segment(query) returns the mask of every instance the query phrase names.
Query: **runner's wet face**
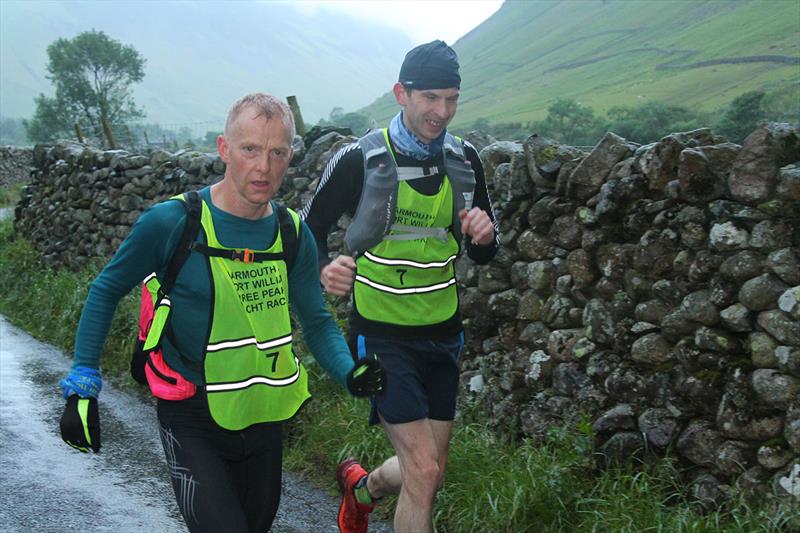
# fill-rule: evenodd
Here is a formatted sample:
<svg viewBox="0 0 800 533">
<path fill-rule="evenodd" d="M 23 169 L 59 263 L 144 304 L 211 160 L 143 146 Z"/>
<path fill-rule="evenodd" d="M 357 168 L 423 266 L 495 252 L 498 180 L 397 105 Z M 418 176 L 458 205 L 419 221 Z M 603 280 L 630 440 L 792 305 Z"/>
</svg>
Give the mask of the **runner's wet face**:
<svg viewBox="0 0 800 533">
<path fill-rule="evenodd" d="M 414 133 L 422 142 L 429 144 L 439 137 L 456 114 L 459 94 L 459 89 L 455 88 L 443 89 L 415 90 L 407 91 L 403 88 L 396 93 L 398 101 L 404 109 L 403 116 L 403 121 L 406 127 Z"/>
<path fill-rule="evenodd" d="M 268 119 L 263 116 L 257 116 L 257 111 L 250 107 L 242 110 L 230 130 L 229 135 L 220 137 L 218 147 L 221 158 L 227 164 L 225 178 L 230 181 L 238 202 L 244 207 L 251 208 L 265 205 L 277 194 L 292 157 L 293 152 L 290 128 L 277 118 Z"/>
</svg>

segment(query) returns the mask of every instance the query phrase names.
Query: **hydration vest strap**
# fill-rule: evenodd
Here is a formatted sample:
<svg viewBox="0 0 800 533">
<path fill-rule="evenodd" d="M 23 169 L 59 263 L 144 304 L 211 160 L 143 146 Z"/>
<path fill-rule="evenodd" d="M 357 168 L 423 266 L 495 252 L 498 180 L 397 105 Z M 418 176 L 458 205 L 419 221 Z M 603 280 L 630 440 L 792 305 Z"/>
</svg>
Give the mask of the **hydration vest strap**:
<svg viewBox="0 0 800 533">
<path fill-rule="evenodd" d="M 390 229 L 403 233 L 395 233 L 384 236 L 384 240 L 412 240 L 430 237 L 436 238 L 443 242 L 447 242 L 448 238 L 448 232 L 446 227 L 422 227 L 394 224 Z"/>
<path fill-rule="evenodd" d="M 210 247 L 201 243 L 194 243 L 193 249 L 202 254 L 211 257 L 217 257 L 234 261 L 241 261 L 245 263 L 256 263 L 271 260 L 284 259 L 284 253 L 277 253 L 255 252 L 246 248 L 244 249 L 226 249 Z"/>
<path fill-rule="evenodd" d="M 385 146 L 380 146 L 375 148 L 370 149 L 364 154 L 364 158 L 367 160 L 375 156 L 388 152 L 388 148 Z"/>
<path fill-rule="evenodd" d="M 211 257 L 218 257 L 235 261 L 241 261 L 245 263 L 256 263 L 271 260 L 284 260 L 287 265 L 287 272 L 291 271 L 298 252 L 299 242 L 299 237 L 297 229 L 290 213 L 284 206 L 279 205 L 277 210 L 279 229 L 281 235 L 283 251 L 278 253 L 256 252 L 247 248 L 243 249 L 227 249 L 211 247 L 203 243 L 196 242 L 192 244 L 192 249 L 204 255 Z"/>
<path fill-rule="evenodd" d="M 184 192 L 184 205 L 187 211 L 186 222 L 180 238 L 166 269 L 163 282 L 160 283 L 159 294 L 162 297 L 170 292 L 175 283 L 178 274 L 191 252 L 192 244 L 198 233 L 200 226 L 202 204 L 200 196 L 197 191 Z"/>
<path fill-rule="evenodd" d="M 438 166 L 433 166 L 431 167 L 397 167 L 397 176 L 399 181 L 407 181 L 432 176 L 437 174 L 441 171 Z"/>
</svg>

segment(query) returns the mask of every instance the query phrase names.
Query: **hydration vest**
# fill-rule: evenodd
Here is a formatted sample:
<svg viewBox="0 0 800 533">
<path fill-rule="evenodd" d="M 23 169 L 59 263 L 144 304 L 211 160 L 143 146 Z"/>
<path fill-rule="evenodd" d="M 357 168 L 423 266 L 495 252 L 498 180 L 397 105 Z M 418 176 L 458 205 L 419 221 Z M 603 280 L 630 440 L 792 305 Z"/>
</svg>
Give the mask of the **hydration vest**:
<svg viewBox="0 0 800 533">
<path fill-rule="evenodd" d="M 345 243 L 353 256 L 357 256 L 376 245 L 394 230 L 393 239 L 413 239 L 429 236 L 442 236 L 444 231 L 451 231 L 460 247 L 462 238 L 458 213 L 463 209 L 471 210 L 475 184 L 474 172 L 465 156 L 462 141 L 447 132 L 443 143 L 443 170 L 432 166 L 427 173 L 424 167 L 398 167 L 388 137 L 388 128 L 370 132 L 358 141 L 364 159 L 364 183 L 360 200 L 354 216 L 345 234 Z M 437 228 L 421 233 L 419 228 L 409 228 L 395 223 L 399 183 L 434 174 L 444 173 L 453 191 L 453 206 L 450 227 Z"/>
<path fill-rule="evenodd" d="M 458 214 L 461 209 L 470 209 L 475 185 L 474 174 L 464 154 L 461 142 L 447 133 L 444 144 L 444 169 L 433 167 L 397 167 L 389 142 L 387 129 L 371 133 L 359 140 L 364 157 L 365 172 L 364 189 L 355 215 L 344 239 L 356 259 L 356 274 L 354 288 L 354 303 L 358 314 L 369 320 L 404 326 L 424 326 L 444 322 L 457 312 L 458 300 L 454 264 L 460 250 L 461 234 Z M 441 173 L 445 175 L 439 190 L 433 195 L 420 194 L 408 183 L 412 180 Z"/>
<path fill-rule="evenodd" d="M 205 232 L 207 245 L 193 241 L 190 248 L 206 256 L 211 279 L 213 300 L 211 305 L 209 334 L 203 362 L 206 393 L 211 416 L 220 427 L 230 430 L 240 430 L 257 423 L 281 421 L 292 417 L 309 397 L 306 371 L 292 351 L 292 333 L 288 307 L 288 274 L 297 252 L 298 242 L 299 216 L 281 205 L 276 209 L 279 230 L 273 244 L 265 250 L 233 249 L 222 246 L 217 240 L 210 211 L 203 201 L 199 222 Z M 148 352 L 147 379 L 155 396 L 167 399 L 183 399 L 164 395 L 186 394 L 182 398 L 194 395 L 194 386 L 166 365 L 159 349 L 160 342 L 167 329 L 170 305 L 169 297 L 160 287 L 153 274 L 146 280 L 145 287 L 154 309 L 143 347 Z M 165 378 L 175 381 L 170 389 Z M 189 393 L 180 390 L 189 387 Z"/>
</svg>

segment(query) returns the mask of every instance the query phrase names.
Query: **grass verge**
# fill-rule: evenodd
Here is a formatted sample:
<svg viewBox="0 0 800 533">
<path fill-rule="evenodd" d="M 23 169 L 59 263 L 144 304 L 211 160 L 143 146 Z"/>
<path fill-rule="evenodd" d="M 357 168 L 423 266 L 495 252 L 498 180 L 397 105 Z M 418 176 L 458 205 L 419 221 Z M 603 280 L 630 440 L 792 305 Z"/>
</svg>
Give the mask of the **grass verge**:
<svg viewBox="0 0 800 533">
<path fill-rule="evenodd" d="M 13 207 L 20 199 L 21 190 L 25 183 L 21 182 L 16 182 L 11 184 L 0 186 L 0 207 Z"/>
<path fill-rule="evenodd" d="M 767 495 L 748 498 L 739 496 L 715 511 L 702 512 L 684 496 L 686 489 L 678 484 L 676 467 L 667 458 L 640 470 L 596 471 L 591 456 L 591 434 L 584 428 L 553 428 L 542 442 L 512 439 L 492 432 L 479 417 L 465 410 L 455 424 L 446 481 L 434 509 L 437 532 L 733 532 L 737 533 L 800 531 L 800 503 L 774 500 Z M 335 492 L 333 473 L 338 462 L 346 456 L 357 456 L 369 469 L 378 466 L 392 452 L 380 428 L 367 426 L 368 401 L 349 397 L 311 361 L 307 363 L 314 398 L 287 427 L 285 457 L 286 469 L 299 472 Z M 26 241 L 14 238 L 11 222 L 0 222 L 0 311 L 13 323 L 42 340 L 70 352 L 88 286 L 100 265 L 75 273 L 49 270 Z M 139 303 L 132 293 L 121 302 L 106 343 L 102 372 L 109 378 L 126 378 Z M 389 498 L 378 507 L 379 516 L 390 519 L 396 500 Z"/>
</svg>

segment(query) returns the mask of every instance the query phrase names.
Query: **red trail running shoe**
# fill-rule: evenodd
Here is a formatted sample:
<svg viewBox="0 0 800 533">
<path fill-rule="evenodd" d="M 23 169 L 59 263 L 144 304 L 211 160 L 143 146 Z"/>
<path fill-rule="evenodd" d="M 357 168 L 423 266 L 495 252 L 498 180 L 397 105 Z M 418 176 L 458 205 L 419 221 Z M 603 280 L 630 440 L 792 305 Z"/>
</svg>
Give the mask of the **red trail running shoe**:
<svg viewBox="0 0 800 533">
<path fill-rule="evenodd" d="M 336 478 L 342 494 L 342 498 L 338 515 L 338 526 L 341 533 L 367 533 L 369 514 L 375 507 L 375 502 L 368 505 L 357 501 L 354 492 L 354 487 L 368 472 L 352 457 L 341 462 L 336 471 Z"/>
</svg>

